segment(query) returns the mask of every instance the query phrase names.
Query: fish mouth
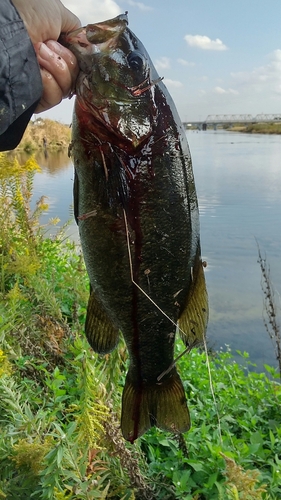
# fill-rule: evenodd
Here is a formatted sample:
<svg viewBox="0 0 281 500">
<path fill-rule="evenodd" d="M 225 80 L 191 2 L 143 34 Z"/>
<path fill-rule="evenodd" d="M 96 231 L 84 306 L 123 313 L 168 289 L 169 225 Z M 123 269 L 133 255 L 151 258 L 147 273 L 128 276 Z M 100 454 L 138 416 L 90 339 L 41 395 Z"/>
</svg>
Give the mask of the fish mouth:
<svg viewBox="0 0 281 500">
<path fill-rule="evenodd" d="M 128 13 L 126 10 L 125 14 L 122 14 L 108 21 L 100 22 L 102 23 L 91 24 L 87 25 L 86 29 L 87 37 L 90 43 L 95 44 L 100 44 L 117 37 L 125 30 L 128 25 L 128 20 L 127 13 Z"/>
<path fill-rule="evenodd" d="M 120 87 L 124 89 L 129 92 L 132 97 L 138 97 L 148 91 L 154 86 L 160 82 L 165 78 L 163 77 L 159 77 L 155 80 L 151 80 L 150 73 L 143 81 L 136 85 L 131 87 L 123 85 L 118 81 L 111 81 L 115 87 Z M 80 48 L 87 50 L 92 50 L 92 44 L 87 40 L 86 33 L 84 28 L 80 28 L 72 32 L 73 36 L 72 41 L 73 39 L 78 44 Z M 70 40 L 66 34 L 65 42 L 66 41 Z"/>
<path fill-rule="evenodd" d="M 94 24 L 89 24 L 83 27 L 81 27 L 75 30 L 64 33 L 62 33 L 60 38 L 64 44 L 69 45 L 76 43 L 81 47 L 86 47 L 90 45 L 98 45 L 103 44 L 110 41 L 110 42 L 124 32 L 128 24 L 128 19 L 127 15 L 128 13 L 126 10 L 125 14 L 122 14 L 110 20 Z"/>
</svg>

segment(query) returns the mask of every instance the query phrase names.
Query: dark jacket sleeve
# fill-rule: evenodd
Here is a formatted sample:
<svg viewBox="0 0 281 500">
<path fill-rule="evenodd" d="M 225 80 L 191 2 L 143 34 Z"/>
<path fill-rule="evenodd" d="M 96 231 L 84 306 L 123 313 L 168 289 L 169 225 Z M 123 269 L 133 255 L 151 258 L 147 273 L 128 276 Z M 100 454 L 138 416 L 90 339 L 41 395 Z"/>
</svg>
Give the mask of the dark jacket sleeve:
<svg viewBox="0 0 281 500">
<path fill-rule="evenodd" d="M 39 66 L 37 61 L 36 56 L 32 43 L 24 26 L 23 22 L 15 8 L 9 0 L 0 0 L 0 151 L 14 149 L 20 141 L 27 125 L 41 97 L 43 89 Z"/>
</svg>

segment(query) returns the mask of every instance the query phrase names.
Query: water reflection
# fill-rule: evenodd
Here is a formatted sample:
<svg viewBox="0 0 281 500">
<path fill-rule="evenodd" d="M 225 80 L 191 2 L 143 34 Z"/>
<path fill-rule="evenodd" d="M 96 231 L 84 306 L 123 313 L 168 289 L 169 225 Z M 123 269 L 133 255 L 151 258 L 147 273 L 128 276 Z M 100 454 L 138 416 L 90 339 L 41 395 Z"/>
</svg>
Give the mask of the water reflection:
<svg viewBox="0 0 281 500">
<path fill-rule="evenodd" d="M 48 205 L 48 209 L 41 217 L 40 223 L 46 227 L 46 234 L 52 236 L 65 224 L 70 223 L 65 234 L 77 242 L 79 240 L 77 227 L 73 215 L 73 197 L 72 193 L 73 187 L 73 165 L 71 160 L 69 159 L 67 149 L 55 152 L 48 149 L 47 157 L 44 153 L 44 151 L 36 152 L 35 158 L 41 168 L 41 172 L 35 174 L 34 181 L 33 198 L 32 196 L 31 207 L 34 208 L 38 199 L 44 196 Z M 28 156 L 26 153 L 17 153 L 18 160 L 23 163 L 27 160 Z M 55 218 L 61 219 L 56 226 L 48 225 L 49 221 Z"/>
<path fill-rule="evenodd" d="M 44 171 L 49 173 L 51 175 L 57 175 L 60 171 L 68 169 L 70 164 L 71 163 L 69 159 L 67 150 L 63 150 L 56 152 L 51 151 L 47 151 L 47 158 L 43 151 L 37 154 L 36 155 L 36 159 L 38 163 Z"/>
<path fill-rule="evenodd" d="M 281 235 L 279 230 L 281 209 L 281 171 L 280 167 L 281 137 L 248 135 L 208 131 L 207 133 L 195 134 L 188 132 L 188 138 L 192 154 L 201 218 L 201 239 L 204 258 L 208 261 L 209 270 L 206 275 L 211 307 L 208 335 L 210 343 L 218 347 L 229 344 L 232 349 L 246 350 L 261 370 L 264 363 L 275 364 L 273 347 L 263 325 L 262 308 L 262 295 L 260 283 L 261 274 L 257 259 L 257 240 L 270 265 L 272 281 L 277 290 L 281 291 Z"/>
<path fill-rule="evenodd" d="M 35 152 L 34 156 L 37 162 L 40 166 L 44 172 L 48 172 L 51 175 L 56 175 L 62 170 L 69 169 L 70 160 L 68 156 L 68 152 L 66 148 L 61 150 L 55 151 L 46 149 L 46 151 L 42 150 Z M 12 155 L 16 156 L 21 164 L 24 164 L 30 155 L 24 152 L 17 152 Z"/>
</svg>

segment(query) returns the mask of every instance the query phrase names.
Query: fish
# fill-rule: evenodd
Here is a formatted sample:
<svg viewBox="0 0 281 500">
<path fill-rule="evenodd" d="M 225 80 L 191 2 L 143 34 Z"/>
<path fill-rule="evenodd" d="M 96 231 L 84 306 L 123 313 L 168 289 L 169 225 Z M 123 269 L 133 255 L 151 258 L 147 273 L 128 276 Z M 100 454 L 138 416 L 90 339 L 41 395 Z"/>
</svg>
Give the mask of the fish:
<svg viewBox="0 0 281 500">
<path fill-rule="evenodd" d="M 74 212 L 79 231 L 82 249 L 90 284 L 90 293 L 85 324 L 86 337 L 93 350 L 100 354 L 110 353 L 117 345 L 121 331 L 129 354 L 129 365 L 122 396 L 121 427 L 124 438 L 132 443 L 154 425 L 166 431 L 182 433 L 189 430 L 191 423 L 184 387 L 174 362 L 175 335 L 177 330 L 188 350 L 204 342 L 208 319 L 208 298 L 201 255 L 198 204 L 190 152 L 185 132 L 172 99 L 141 41 L 128 27 L 127 12 L 110 20 L 88 25 L 64 36 L 63 42 L 77 57 L 80 69 L 75 91 L 76 95 L 73 116 L 71 150 L 75 171 L 74 184 Z"/>
</svg>

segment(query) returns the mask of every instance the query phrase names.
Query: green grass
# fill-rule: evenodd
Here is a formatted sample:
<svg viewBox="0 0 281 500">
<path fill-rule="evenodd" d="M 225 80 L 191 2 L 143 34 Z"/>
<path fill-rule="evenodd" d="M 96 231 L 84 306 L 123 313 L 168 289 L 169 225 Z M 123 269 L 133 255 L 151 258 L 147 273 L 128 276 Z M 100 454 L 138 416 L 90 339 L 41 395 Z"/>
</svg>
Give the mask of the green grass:
<svg viewBox="0 0 281 500">
<path fill-rule="evenodd" d="M 246 133 L 256 133 L 277 134 L 281 134 L 281 123 L 277 123 L 271 122 L 273 123 L 260 123 L 248 125 L 245 130 Z"/>
<path fill-rule="evenodd" d="M 227 129 L 231 131 L 236 131 L 245 133 L 274 134 L 281 134 L 281 123 L 276 122 L 278 123 L 270 122 L 272 123 L 253 123 L 248 125 L 238 124 L 231 127 Z"/>
<path fill-rule="evenodd" d="M 265 373 L 255 373 L 246 353 L 241 353 L 241 364 L 235 362 L 230 352 L 209 354 L 209 361 L 215 399 L 212 394 L 205 351 L 195 350 L 179 360 L 178 368 L 184 382 L 192 419 L 192 429 L 184 435 L 169 434 L 154 427 L 133 445 L 123 441 L 119 426 L 122 389 L 126 372 L 127 356 L 124 342 L 110 355 L 100 357 L 91 352 L 83 333 L 88 293 L 88 280 L 79 248 L 65 239 L 62 231 L 53 239 L 45 238 L 38 220 L 45 206 L 39 203 L 34 213 L 30 211 L 29 203 L 32 191 L 34 161 L 22 166 L 1 154 L 0 163 L 11 175 L 0 178 L 0 249 L 1 269 L 0 292 L 0 499 L 17 500 L 35 499 L 49 500 L 106 499 L 204 500 L 215 499 L 281 499 L 281 435 L 280 416 L 281 388 L 274 369 L 265 366 Z M 180 341 L 176 347 L 177 355 L 182 348 Z"/>
</svg>

